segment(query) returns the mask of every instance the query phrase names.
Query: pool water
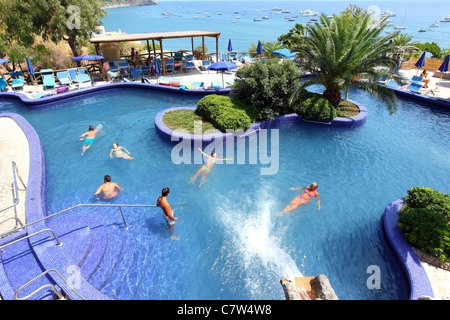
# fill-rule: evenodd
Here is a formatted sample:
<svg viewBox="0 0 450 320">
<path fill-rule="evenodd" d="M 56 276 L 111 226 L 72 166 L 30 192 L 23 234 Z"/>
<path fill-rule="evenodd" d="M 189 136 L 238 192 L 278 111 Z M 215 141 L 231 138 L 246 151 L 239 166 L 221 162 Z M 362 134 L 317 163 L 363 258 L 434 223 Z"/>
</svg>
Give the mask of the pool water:
<svg viewBox="0 0 450 320">
<path fill-rule="evenodd" d="M 173 240 L 157 208 L 124 210 L 138 249 L 136 255 L 141 254 L 127 278 L 128 282 L 139 281 L 134 290 L 122 290 L 116 299 L 285 299 L 279 280 L 284 277 L 327 275 L 339 299 L 404 299 L 408 297 L 406 282 L 383 238 L 380 221 L 384 209 L 391 201 L 405 196 L 408 189 L 417 186 L 426 186 L 449 194 L 450 168 L 450 117 L 448 112 L 410 101 L 400 100 L 398 115 L 390 116 L 377 100 L 360 91 L 351 91 L 350 97 L 366 106 L 370 115 L 364 125 L 353 130 L 303 123 L 291 123 L 278 128 L 279 140 L 272 146 L 279 149 L 279 169 L 276 175 L 260 175 L 260 169 L 266 164 L 217 164 L 211 171 L 202 187 L 187 183 L 201 165 L 197 164 L 174 164 L 170 158 L 174 142 L 164 140 L 155 132 L 154 117 L 162 109 L 179 106 L 195 106 L 199 98 L 133 89 L 123 89 L 104 92 L 36 108 L 27 107 L 16 101 L 0 101 L 0 111 L 20 113 L 35 128 L 43 144 L 47 173 L 46 196 L 47 213 L 53 213 L 80 203 L 97 203 L 93 195 L 106 173 L 124 189 L 113 203 L 154 204 L 163 186 L 171 189 L 169 200 L 178 219 L 173 232 L 178 240 Z M 322 210 L 317 210 L 316 198 L 288 214 L 280 215 L 281 210 L 299 193 L 289 188 L 308 185 L 317 181 Z M 81 156 L 79 137 L 91 124 L 95 126 L 100 123 L 104 126 L 90 150 Z M 127 148 L 136 160 L 110 159 L 109 154 L 113 141 Z M 380 267 L 380 289 L 369 288 L 367 282 L 371 274 L 367 269 L 371 266 Z M 236 159 L 238 152 L 220 155 Z M 111 213 L 111 218 L 120 221 L 120 213 Z"/>
</svg>

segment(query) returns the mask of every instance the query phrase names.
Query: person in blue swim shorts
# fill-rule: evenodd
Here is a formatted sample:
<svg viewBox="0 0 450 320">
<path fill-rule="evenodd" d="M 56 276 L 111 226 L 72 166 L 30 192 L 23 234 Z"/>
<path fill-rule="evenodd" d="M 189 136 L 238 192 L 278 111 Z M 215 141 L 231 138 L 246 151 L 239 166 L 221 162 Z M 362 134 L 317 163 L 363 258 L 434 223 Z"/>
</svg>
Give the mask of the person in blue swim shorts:
<svg viewBox="0 0 450 320">
<path fill-rule="evenodd" d="M 85 151 L 90 148 L 94 141 L 95 141 L 95 137 L 97 133 L 101 130 L 102 127 L 100 125 L 96 130 L 92 125 L 90 125 L 88 131 L 84 133 L 80 136 L 80 140 L 83 141 L 82 147 L 82 151 L 81 155 L 84 155 Z"/>
</svg>

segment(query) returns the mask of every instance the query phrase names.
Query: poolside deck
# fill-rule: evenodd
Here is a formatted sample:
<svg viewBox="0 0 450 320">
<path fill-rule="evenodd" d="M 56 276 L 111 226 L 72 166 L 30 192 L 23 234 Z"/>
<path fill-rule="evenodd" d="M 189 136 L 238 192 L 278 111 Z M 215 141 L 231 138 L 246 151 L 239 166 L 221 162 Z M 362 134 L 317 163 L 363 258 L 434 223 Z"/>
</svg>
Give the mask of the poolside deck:
<svg viewBox="0 0 450 320">
<path fill-rule="evenodd" d="M 436 72 L 436 77 L 434 72 L 428 72 L 428 77 L 427 77 L 430 81 L 428 87 L 434 91 L 435 91 L 435 95 L 445 99 L 450 99 L 450 80 L 445 78 L 441 80 L 438 90 L 436 91 L 441 77 L 439 72 Z M 411 69 L 409 70 L 400 70 L 401 74 L 407 79 L 411 79 L 414 75 L 420 75 L 421 71 L 419 69 L 419 73 L 416 69 Z M 428 89 L 423 87 L 421 90 L 420 90 L 423 95 Z M 433 97 L 433 94 L 429 94 L 428 97 Z"/>
</svg>

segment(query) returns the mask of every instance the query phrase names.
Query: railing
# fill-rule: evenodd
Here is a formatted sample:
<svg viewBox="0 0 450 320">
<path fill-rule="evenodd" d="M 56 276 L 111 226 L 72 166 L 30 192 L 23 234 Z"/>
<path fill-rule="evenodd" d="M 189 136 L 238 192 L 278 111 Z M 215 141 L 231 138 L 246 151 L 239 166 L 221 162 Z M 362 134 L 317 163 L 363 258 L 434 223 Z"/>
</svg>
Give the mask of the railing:
<svg viewBox="0 0 450 320">
<path fill-rule="evenodd" d="M 46 231 L 48 231 L 52 233 L 59 246 L 63 245 L 62 244 L 59 239 L 56 235 L 54 231 L 51 229 L 48 228 L 40 230 L 39 231 L 29 235 L 23 237 L 7 243 L 1 246 L 0 247 L 0 251 L 2 251 L 4 252 L 3 248 L 29 238 L 36 235 Z"/>
<path fill-rule="evenodd" d="M 14 297 L 15 300 L 26 300 L 33 296 L 33 295 L 46 288 L 51 288 L 54 292 L 58 299 L 62 301 L 63 297 L 56 289 L 52 284 L 47 284 L 42 286 L 34 291 L 28 295 L 24 297 L 20 297 L 18 296 L 21 290 L 22 290 L 26 287 L 39 279 L 45 275 L 51 272 L 55 272 L 68 287 L 72 291 L 82 300 L 86 300 L 80 293 L 68 283 L 66 279 L 62 276 L 58 270 L 54 269 L 50 269 L 45 271 L 23 285 L 15 292 Z"/>
<path fill-rule="evenodd" d="M 16 221 L 18 220 L 21 225 L 23 224 L 19 221 L 21 220 L 17 218 L 17 214 L 16 207 L 19 203 L 20 199 L 19 198 L 19 191 L 26 191 L 26 186 L 19 174 L 18 168 L 15 162 L 13 161 L 12 160 L 13 181 L 11 185 L 13 197 L 13 204 L 7 207 L 0 210 L 0 213 L 12 208 L 14 208 L 15 217 L 13 218 L 9 218 L 5 220 L 0 222 L 0 224 L 8 220 L 12 219 L 16 219 Z M 23 187 L 23 190 L 18 187 L 17 179 L 18 177 Z M 16 223 L 14 230 L 17 226 L 17 221 Z"/>
</svg>

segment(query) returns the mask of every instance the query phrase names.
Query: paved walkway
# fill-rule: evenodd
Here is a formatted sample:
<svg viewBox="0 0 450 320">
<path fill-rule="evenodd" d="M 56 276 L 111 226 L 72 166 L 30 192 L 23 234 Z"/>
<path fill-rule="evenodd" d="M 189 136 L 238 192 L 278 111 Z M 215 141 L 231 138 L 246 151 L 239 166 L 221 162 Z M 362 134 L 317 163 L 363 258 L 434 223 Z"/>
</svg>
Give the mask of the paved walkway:
<svg viewBox="0 0 450 320">
<path fill-rule="evenodd" d="M 450 271 L 445 270 L 434 266 L 424 262 L 421 262 L 425 270 L 432 285 L 433 290 L 435 294 L 435 299 L 442 300 L 450 300 Z"/>
<path fill-rule="evenodd" d="M 29 152 L 28 141 L 25 134 L 17 123 L 10 118 L 0 117 L 0 202 L 0 210 L 13 204 L 12 184 L 14 180 L 13 178 L 12 161 L 16 161 L 19 173 L 25 183 L 27 185 L 29 168 Z M 25 225 L 25 191 L 19 191 L 19 203 L 15 212 L 14 207 L 0 213 L 0 221 L 17 216 Z M 0 224 L 0 233 L 10 230 L 15 227 L 15 221 L 13 220 Z M 18 187 L 23 188 L 19 180 L 18 181 Z"/>
</svg>

